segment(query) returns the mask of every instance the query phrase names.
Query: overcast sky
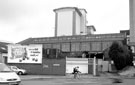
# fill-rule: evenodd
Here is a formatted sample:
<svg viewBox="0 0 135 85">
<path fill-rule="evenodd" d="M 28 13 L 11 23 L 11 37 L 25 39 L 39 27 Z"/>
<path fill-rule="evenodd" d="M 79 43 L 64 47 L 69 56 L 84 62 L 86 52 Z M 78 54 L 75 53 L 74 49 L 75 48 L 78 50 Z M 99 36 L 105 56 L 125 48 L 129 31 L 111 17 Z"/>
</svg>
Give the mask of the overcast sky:
<svg viewBox="0 0 135 85">
<path fill-rule="evenodd" d="M 88 26 L 89 25 L 94 25 L 97 31 L 96 30 L 96 34 L 115 33 L 119 33 L 120 30 L 128 30 L 129 28 L 129 0 L 0 0 L 0 40 L 9 41 L 15 43 L 19 42 L 26 39 L 30 37 L 53 37 L 54 35 L 55 17 L 55 13 L 53 12 L 53 8 L 54 9 L 62 7 L 75 7 L 82 8 L 86 9 L 87 13 Z"/>
</svg>

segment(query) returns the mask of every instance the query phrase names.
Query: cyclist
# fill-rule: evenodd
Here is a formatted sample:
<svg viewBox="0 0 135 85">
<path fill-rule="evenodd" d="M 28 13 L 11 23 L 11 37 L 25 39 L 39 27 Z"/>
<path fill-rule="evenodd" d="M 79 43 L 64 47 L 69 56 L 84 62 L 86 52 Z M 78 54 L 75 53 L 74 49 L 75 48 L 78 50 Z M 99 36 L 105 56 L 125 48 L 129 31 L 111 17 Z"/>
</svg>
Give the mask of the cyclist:
<svg viewBox="0 0 135 85">
<path fill-rule="evenodd" d="M 75 80 L 77 78 L 79 78 L 79 72 L 80 74 L 79 67 L 78 65 L 77 67 L 73 68 L 73 72 Z"/>
</svg>

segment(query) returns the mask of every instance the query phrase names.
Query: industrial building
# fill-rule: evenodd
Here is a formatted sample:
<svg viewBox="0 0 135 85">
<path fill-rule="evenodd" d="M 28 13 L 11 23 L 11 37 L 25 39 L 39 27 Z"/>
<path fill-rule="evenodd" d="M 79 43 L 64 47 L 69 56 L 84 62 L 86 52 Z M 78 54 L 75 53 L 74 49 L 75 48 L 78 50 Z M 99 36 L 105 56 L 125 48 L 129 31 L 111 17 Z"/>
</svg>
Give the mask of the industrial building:
<svg viewBox="0 0 135 85">
<path fill-rule="evenodd" d="M 109 63 L 105 61 L 105 63 L 108 63 L 102 68 L 100 68 L 100 67 L 105 59 L 107 59 L 108 58 L 104 56 L 105 52 L 106 49 L 115 41 L 123 42 L 127 42 L 127 35 L 124 31 L 124 33 L 120 32 L 121 33 L 103 34 L 95 34 L 93 33 L 97 30 L 96 29 L 93 25 L 87 25 L 87 21 L 88 22 L 86 18 L 87 11 L 85 9 L 81 9 L 76 7 L 61 7 L 63 8 L 54 9 L 55 15 L 55 32 L 54 37 L 45 37 L 33 38 L 29 38 L 18 43 L 16 44 L 27 45 L 42 45 L 42 63 L 16 63 L 11 62 L 13 63 L 6 62 L 6 63 L 11 65 L 15 65 L 22 68 L 26 69 L 31 74 L 49 74 L 54 75 L 52 74 L 59 75 L 64 75 L 67 73 L 72 73 L 72 71 L 73 67 L 78 66 L 79 66 L 82 73 L 91 74 L 93 73 L 93 58 L 95 55 L 96 53 L 97 57 L 97 62 L 96 62 L 98 70 L 96 71 L 111 71 L 112 69 L 108 68 Z"/>
</svg>

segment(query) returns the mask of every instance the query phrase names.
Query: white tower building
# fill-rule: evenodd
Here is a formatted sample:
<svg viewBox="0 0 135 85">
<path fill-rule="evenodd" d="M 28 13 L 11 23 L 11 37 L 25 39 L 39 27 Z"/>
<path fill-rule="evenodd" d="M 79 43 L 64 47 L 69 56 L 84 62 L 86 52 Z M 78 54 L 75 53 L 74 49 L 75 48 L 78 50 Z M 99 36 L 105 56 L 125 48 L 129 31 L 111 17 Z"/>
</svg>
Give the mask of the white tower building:
<svg viewBox="0 0 135 85">
<path fill-rule="evenodd" d="M 86 13 L 87 13 L 85 9 L 79 9 L 76 7 L 61 7 L 63 8 L 54 9 L 55 15 L 55 36 L 70 36 L 75 35 L 86 34 L 86 21 L 87 23 L 86 18 Z"/>
<path fill-rule="evenodd" d="M 81 23 L 80 34 L 83 35 L 87 34 L 87 26 L 86 26 L 88 21 L 87 20 L 86 15 L 87 11 L 84 9 L 79 9 L 82 14 L 81 19 L 81 21 L 80 25 Z"/>
</svg>

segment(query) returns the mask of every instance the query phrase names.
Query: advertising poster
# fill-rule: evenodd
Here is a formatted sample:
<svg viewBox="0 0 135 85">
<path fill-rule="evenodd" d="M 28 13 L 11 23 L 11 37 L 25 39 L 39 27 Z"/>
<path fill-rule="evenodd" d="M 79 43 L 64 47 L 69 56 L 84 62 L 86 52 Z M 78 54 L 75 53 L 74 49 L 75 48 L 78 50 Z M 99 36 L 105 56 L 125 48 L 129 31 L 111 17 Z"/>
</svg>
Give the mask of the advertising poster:
<svg viewBox="0 0 135 85">
<path fill-rule="evenodd" d="M 8 57 L 7 62 L 10 63 L 42 63 L 42 45 L 9 45 L 8 48 Z"/>
</svg>

